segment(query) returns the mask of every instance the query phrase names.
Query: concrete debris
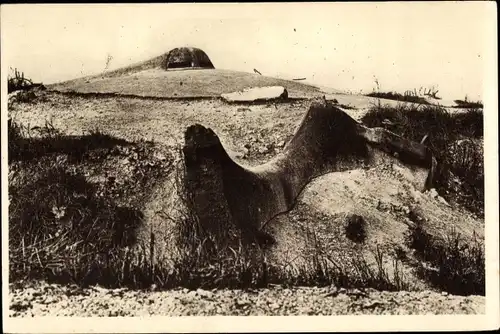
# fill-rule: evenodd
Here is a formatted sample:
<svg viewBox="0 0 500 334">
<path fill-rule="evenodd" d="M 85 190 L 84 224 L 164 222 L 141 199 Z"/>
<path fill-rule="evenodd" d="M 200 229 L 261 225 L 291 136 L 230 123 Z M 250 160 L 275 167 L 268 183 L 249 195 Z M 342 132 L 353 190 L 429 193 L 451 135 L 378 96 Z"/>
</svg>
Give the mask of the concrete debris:
<svg viewBox="0 0 500 334">
<path fill-rule="evenodd" d="M 286 99 L 288 96 L 288 92 L 284 87 L 280 86 L 268 86 L 266 87 L 255 87 L 246 89 L 242 91 L 221 94 L 221 97 L 228 102 L 245 102 L 266 101 L 282 99 Z"/>
</svg>

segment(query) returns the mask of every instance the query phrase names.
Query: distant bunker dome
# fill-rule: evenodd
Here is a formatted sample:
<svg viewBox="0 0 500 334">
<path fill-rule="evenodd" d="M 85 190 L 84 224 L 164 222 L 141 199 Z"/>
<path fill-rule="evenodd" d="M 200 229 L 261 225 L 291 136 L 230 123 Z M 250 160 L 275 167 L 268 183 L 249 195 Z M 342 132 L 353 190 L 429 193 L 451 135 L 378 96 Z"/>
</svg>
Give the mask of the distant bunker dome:
<svg viewBox="0 0 500 334">
<path fill-rule="evenodd" d="M 211 61 L 207 54 L 202 50 L 197 48 L 185 47 L 177 48 L 170 50 L 161 65 L 164 70 L 180 69 L 214 69 L 214 66 Z"/>
</svg>

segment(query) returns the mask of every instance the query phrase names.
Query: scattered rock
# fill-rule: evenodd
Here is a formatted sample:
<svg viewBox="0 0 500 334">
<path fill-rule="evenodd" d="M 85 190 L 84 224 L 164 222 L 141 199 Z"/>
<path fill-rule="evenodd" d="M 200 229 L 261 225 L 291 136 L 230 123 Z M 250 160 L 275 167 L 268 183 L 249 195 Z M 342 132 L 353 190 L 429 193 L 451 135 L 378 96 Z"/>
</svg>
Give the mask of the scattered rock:
<svg viewBox="0 0 500 334">
<path fill-rule="evenodd" d="M 211 298 L 213 294 L 212 293 L 212 292 L 205 290 L 201 289 L 197 289 L 196 291 L 197 295 L 203 298 Z"/>
<path fill-rule="evenodd" d="M 258 152 L 261 154 L 265 154 L 269 152 L 269 149 L 267 147 L 263 146 L 262 146 L 258 148 Z"/>
<path fill-rule="evenodd" d="M 50 297 L 29 302 L 24 298 L 27 289 L 11 289 L 10 315 L 16 317 L 47 316 L 132 316 L 155 315 L 181 316 L 190 315 L 296 315 L 343 315 L 352 313 L 375 314 L 451 314 L 456 313 L 467 314 L 484 312 L 484 297 L 477 296 L 463 297 L 452 296 L 445 292 L 417 291 L 405 291 L 393 292 L 370 289 L 339 289 L 335 286 L 325 287 L 302 287 L 288 288 L 276 286 L 271 288 L 248 290 L 209 290 L 199 289 L 192 291 L 185 289 L 179 289 L 156 292 L 144 290 L 130 294 L 128 289 L 121 295 L 109 293 L 104 295 L 98 293 L 92 288 L 81 291 L 90 291 L 90 295 L 69 295 L 59 287 L 52 290 Z M 45 291 L 43 285 L 34 291 Z M 122 289 L 109 289 L 115 292 Z"/>
<path fill-rule="evenodd" d="M 278 303 L 274 302 L 274 303 L 269 304 L 269 307 L 274 310 L 278 309 L 279 307 L 280 309 L 280 305 Z"/>
<path fill-rule="evenodd" d="M 431 188 L 431 189 L 427 191 L 427 194 L 432 198 L 436 199 L 439 195 L 436 189 L 435 188 Z"/>
<path fill-rule="evenodd" d="M 369 301 L 362 304 L 361 305 L 362 308 L 367 309 L 374 309 L 374 308 L 383 306 L 387 303 L 377 300 L 369 300 Z"/>
<path fill-rule="evenodd" d="M 249 300 L 245 299 L 242 299 L 238 298 L 236 299 L 235 300 L 235 305 L 238 307 L 243 307 L 249 304 Z"/>
</svg>

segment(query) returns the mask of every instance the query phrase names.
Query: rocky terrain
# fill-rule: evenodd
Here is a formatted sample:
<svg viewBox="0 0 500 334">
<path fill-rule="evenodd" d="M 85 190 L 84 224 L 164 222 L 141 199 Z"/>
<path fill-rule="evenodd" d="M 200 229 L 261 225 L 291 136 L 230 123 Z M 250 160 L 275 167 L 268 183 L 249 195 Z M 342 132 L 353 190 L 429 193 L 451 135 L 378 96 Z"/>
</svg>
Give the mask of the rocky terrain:
<svg viewBox="0 0 500 334">
<path fill-rule="evenodd" d="M 446 293 L 428 291 L 412 292 L 401 291 L 397 292 L 377 291 L 373 289 L 348 289 L 332 287 L 294 287 L 290 288 L 276 287 L 263 289 L 237 290 L 202 290 L 175 289 L 166 291 L 142 291 L 123 289 L 107 289 L 97 286 L 83 289 L 73 286 L 64 286 L 53 284 L 40 283 L 13 289 L 9 296 L 10 303 L 9 316 L 20 317 L 53 316 L 97 316 L 101 317 L 118 316 L 150 316 L 154 315 L 181 316 L 191 315 L 202 316 L 227 315 L 264 315 L 268 316 L 287 315 L 358 315 L 363 314 L 386 315 L 447 314 L 485 314 L 484 296 L 453 296 Z"/>
</svg>

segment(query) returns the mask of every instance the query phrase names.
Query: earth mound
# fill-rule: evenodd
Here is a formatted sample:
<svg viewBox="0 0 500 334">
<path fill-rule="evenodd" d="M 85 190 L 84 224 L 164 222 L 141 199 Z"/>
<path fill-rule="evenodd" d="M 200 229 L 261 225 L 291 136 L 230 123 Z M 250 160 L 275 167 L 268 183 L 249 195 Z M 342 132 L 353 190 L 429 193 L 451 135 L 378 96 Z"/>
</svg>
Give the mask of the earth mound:
<svg viewBox="0 0 500 334">
<path fill-rule="evenodd" d="M 285 80 L 257 74 L 215 68 L 210 58 L 203 50 L 192 47 L 180 47 L 148 60 L 122 68 L 63 82 L 47 85 L 49 90 L 65 93 L 122 96 L 167 99 L 187 98 L 191 99 L 218 98 L 222 95 L 251 88 L 275 86 L 283 86 L 288 92 L 290 98 L 306 98 L 319 97 L 325 94 L 320 88 L 300 82 Z"/>
</svg>

